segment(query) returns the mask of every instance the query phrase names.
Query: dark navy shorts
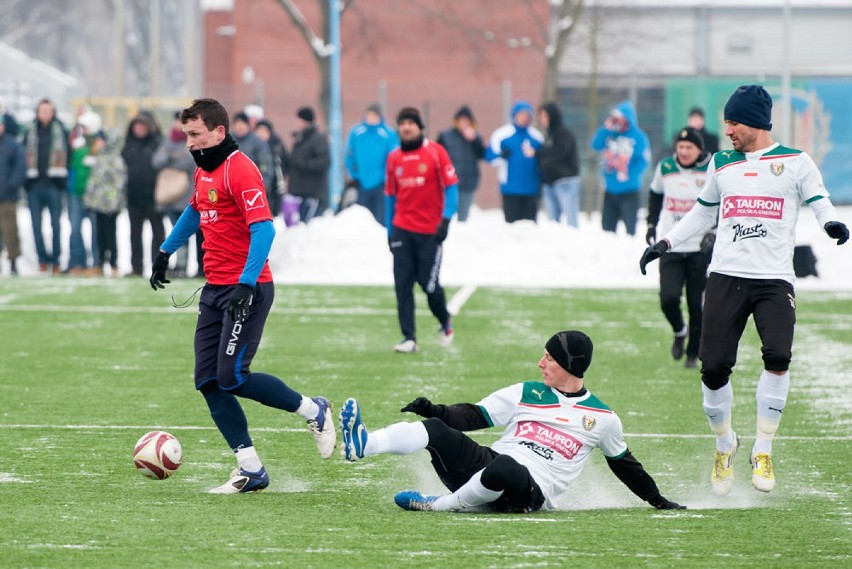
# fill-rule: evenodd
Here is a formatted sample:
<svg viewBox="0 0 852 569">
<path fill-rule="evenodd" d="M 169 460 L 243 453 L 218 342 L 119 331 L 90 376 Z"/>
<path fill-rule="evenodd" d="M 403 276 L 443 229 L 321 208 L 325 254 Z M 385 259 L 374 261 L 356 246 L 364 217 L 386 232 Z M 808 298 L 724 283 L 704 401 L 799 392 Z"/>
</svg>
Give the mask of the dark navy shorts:
<svg viewBox="0 0 852 569">
<path fill-rule="evenodd" d="M 227 313 L 228 304 L 236 285 L 216 285 L 206 284 L 202 290 L 199 303 L 199 310 L 194 342 L 195 352 L 195 381 L 196 389 L 211 381 L 216 381 L 221 389 L 233 390 L 242 384 L 248 377 L 250 365 L 259 345 L 266 320 L 274 299 L 274 282 L 257 283 L 254 292 L 254 297 L 248 317 L 243 323 L 235 323 Z"/>
</svg>

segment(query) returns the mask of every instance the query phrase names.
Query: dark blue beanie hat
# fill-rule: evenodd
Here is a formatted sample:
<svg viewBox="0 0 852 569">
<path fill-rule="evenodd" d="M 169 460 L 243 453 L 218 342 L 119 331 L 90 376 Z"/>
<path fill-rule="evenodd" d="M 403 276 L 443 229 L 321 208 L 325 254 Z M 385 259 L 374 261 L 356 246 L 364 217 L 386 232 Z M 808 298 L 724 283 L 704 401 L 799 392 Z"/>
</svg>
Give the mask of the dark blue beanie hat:
<svg viewBox="0 0 852 569">
<path fill-rule="evenodd" d="M 724 109 L 724 119 L 740 123 L 753 128 L 770 131 L 772 127 L 771 118 L 772 101 L 771 97 L 761 85 L 743 85 L 736 89 L 727 102 Z"/>
</svg>

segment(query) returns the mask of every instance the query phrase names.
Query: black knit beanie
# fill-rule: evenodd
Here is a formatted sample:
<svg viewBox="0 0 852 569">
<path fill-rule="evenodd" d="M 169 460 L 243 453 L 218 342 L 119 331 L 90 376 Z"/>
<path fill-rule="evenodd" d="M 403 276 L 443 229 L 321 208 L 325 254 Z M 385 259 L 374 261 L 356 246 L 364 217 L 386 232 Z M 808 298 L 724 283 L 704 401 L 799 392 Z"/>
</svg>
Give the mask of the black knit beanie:
<svg viewBox="0 0 852 569">
<path fill-rule="evenodd" d="M 554 360 L 564 369 L 576 377 L 583 378 L 585 372 L 591 363 L 592 359 L 593 345 L 591 339 L 584 333 L 574 330 L 557 332 L 547 342 L 545 348 Z"/>
<path fill-rule="evenodd" d="M 696 145 L 700 150 L 704 150 L 704 143 L 703 138 L 698 130 L 692 127 L 683 127 L 678 133 L 675 138 L 675 143 L 682 141 L 687 141 Z"/>
<path fill-rule="evenodd" d="M 419 110 L 413 107 L 403 107 L 399 112 L 397 116 L 397 126 L 403 120 L 407 119 L 413 121 L 422 130 L 424 126 Z"/>
<path fill-rule="evenodd" d="M 299 108 L 296 114 L 297 117 L 309 123 L 313 123 L 315 118 L 314 110 L 310 107 L 305 107 Z"/>
<path fill-rule="evenodd" d="M 770 131 L 772 127 L 771 119 L 772 101 L 771 97 L 761 85 L 743 85 L 736 89 L 729 99 L 724 109 L 724 119 L 736 122 L 757 129 Z"/>
</svg>

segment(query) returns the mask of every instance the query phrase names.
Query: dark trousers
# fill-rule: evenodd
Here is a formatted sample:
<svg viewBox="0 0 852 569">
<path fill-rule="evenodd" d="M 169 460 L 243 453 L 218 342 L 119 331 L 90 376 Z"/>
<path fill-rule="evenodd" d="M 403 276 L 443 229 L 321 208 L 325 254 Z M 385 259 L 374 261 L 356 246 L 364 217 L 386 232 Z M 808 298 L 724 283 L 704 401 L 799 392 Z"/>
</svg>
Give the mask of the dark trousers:
<svg viewBox="0 0 852 569">
<path fill-rule="evenodd" d="M 715 391 L 726 384 L 736 362 L 738 345 L 749 317 L 753 317 L 762 345 L 761 349 L 765 369 L 769 371 L 787 371 L 791 359 L 795 317 L 795 298 L 793 285 L 786 281 L 778 279 L 749 279 L 711 273 L 706 283 L 703 322 L 699 355 L 702 362 L 702 382 Z"/>
<path fill-rule="evenodd" d="M 317 197 L 302 197 L 299 208 L 300 218 L 301 221 L 307 224 L 315 217 L 322 215 L 326 208 L 325 200 Z"/>
<path fill-rule="evenodd" d="M 468 482 L 473 475 L 483 469 L 481 481 L 486 488 L 504 492 L 497 500 L 488 505 L 491 509 L 501 512 L 531 512 L 539 510 L 545 501 L 538 485 L 529 473 L 528 469 L 509 456 L 499 454 L 491 448 L 480 445 L 462 432 L 447 425 L 439 419 L 431 418 L 423 421 L 429 437 L 427 449 L 430 454 L 434 470 L 447 488 L 454 492 Z"/>
<path fill-rule="evenodd" d="M 149 206 L 129 206 L 128 211 L 130 223 L 131 267 L 134 274 L 141 275 L 143 270 L 144 254 L 142 239 L 143 228 L 145 220 L 150 223 L 152 232 L 152 240 L 150 244 L 151 262 L 155 258 L 160 247 L 165 240 L 165 231 L 163 214 L 157 211 L 153 203 Z"/>
<path fill-rule="evenodd" d="M 370 211 L 375 219 L 380 225 L 385 226 L 385 194 L 382 187 L 367 190 L 359 189 L 357 193 L 357 203 Z"/>
<path fill-rule="evenodd" d="M 393 266 L 399 325 L 404 337 L 408 339 L 416 340 L 415 312 L 415 302 L 413 288 L 416 281 L 426 294 L 430 310 L 443 327 L 449 320 L 450 315 L 447 309 L 444 290 L 439 283 L 439 277 L 442 254 L 442 245 L 430 234 L 419 234 L 393 227 L 391 234 L 391 249 L 393 256 Z"/>
<path fill-rule="evenodd" d="M 605 192 L 602 212 L 602 230 L 616 233 L 617 226 L 620 219 L 625 223 L 626 232 L 630 235 L 634 235 L 636 229 L 639 200 L 639 190 L 620 194 L 613 194 L 609 192 Z"/>
<path fill-rule="evenodd" d="M 97 236 L 98 251 L 98 258 L 101 263 L 108 263 L 112 269 L 117 269 L 117 213 L 109 213 L 95 212 L 96 222 L 95 224 Z"/>
<path fill-rule="evenodd" d="M 706 282 L 706 272 L 710 259 L 710 254 L 696 252 L 692 253 L 671 253 L 663 255 L 660 259 L 660 303 L 662 311 L 675 333 L 679 333 L 685 326 L 681 309 L 681 297 L 684 285 L 686 289 L 686 299 L 689 318 L 687 356 L 694 357 L 698 356 L 702 322 L 702 308 L 703 294 Z"/>
<path fill-rule="evenodd" d="M 540 200 L 539 196 L 502 195 L 504 216 L 506 222 L 510 223 L 521 220 L 529 220 L 536 221 Z"/>
</svg>

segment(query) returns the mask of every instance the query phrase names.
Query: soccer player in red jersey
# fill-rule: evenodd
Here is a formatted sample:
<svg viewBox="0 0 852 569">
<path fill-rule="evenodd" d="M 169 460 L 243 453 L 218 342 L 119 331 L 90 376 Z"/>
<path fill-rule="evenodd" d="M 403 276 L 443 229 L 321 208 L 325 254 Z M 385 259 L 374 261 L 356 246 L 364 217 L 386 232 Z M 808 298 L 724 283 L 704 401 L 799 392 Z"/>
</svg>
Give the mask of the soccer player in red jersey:
<svg viewBox="0 0 852 569">
<path fill-rule="evenodd" d="M 255 164 L 241 151 L 229 133 L 228 111 L 214 99 L 198 99 L 181 112 L 180 119 L 187 137 L 187 146 L 197 165 L 194 180 L 195 191 L 187 207 L 162 245 L 154 262 L 150 282 L 154 291 L 164 288 L 170 255 L 180 248 L 200 227 L 204 237 L 204 272 L 207 280 L 201 292 L 195 338 L 195 385 L 205 398 L 215 424 L 235 453 L 238 465 L 228 482 L 209 491 L 220 494 L 235 494 L 262 490 L 268 486 L 269 479 L 250 437 L 246 418 L 238 397 L 255 400 L 264 405 L 296 413 L 306 419 L 322 458 L 330 458 L 336 443 L 336 430 L 332 420 L 330 402 L 322 397 L 304 397 L 276 377 L 265 373 L 251 372 L 249 368 L 260 342 L 264 325 L 274 298 L 274 284 L 267 260 L 275 233 L 261 175 Z"/>
<path fill-rule="evenodd" d="M 396 352 L 412 353 L 417 351 L 413 287 L 416 281 L 426 293 L 430 310 L 440 323 L 439 344 L 445 348 L 453 339 L 451 316 L 447 308 L 444 291 L 439 282 L 443 242 L 447 235 L 450 220 L 458 208 L 458 179 L 453 165 L 445 148 L 423 136 L 424 125 L 419 111 L 412 107 L 404 107 L 396 117 L 401 146 L 388 154 L 386 180 L 386 224 L 388 228 L 389 244 L 394 261 L 394 276 L 398 315 L 403 338 L 394 348 Z"/>
</svg>

